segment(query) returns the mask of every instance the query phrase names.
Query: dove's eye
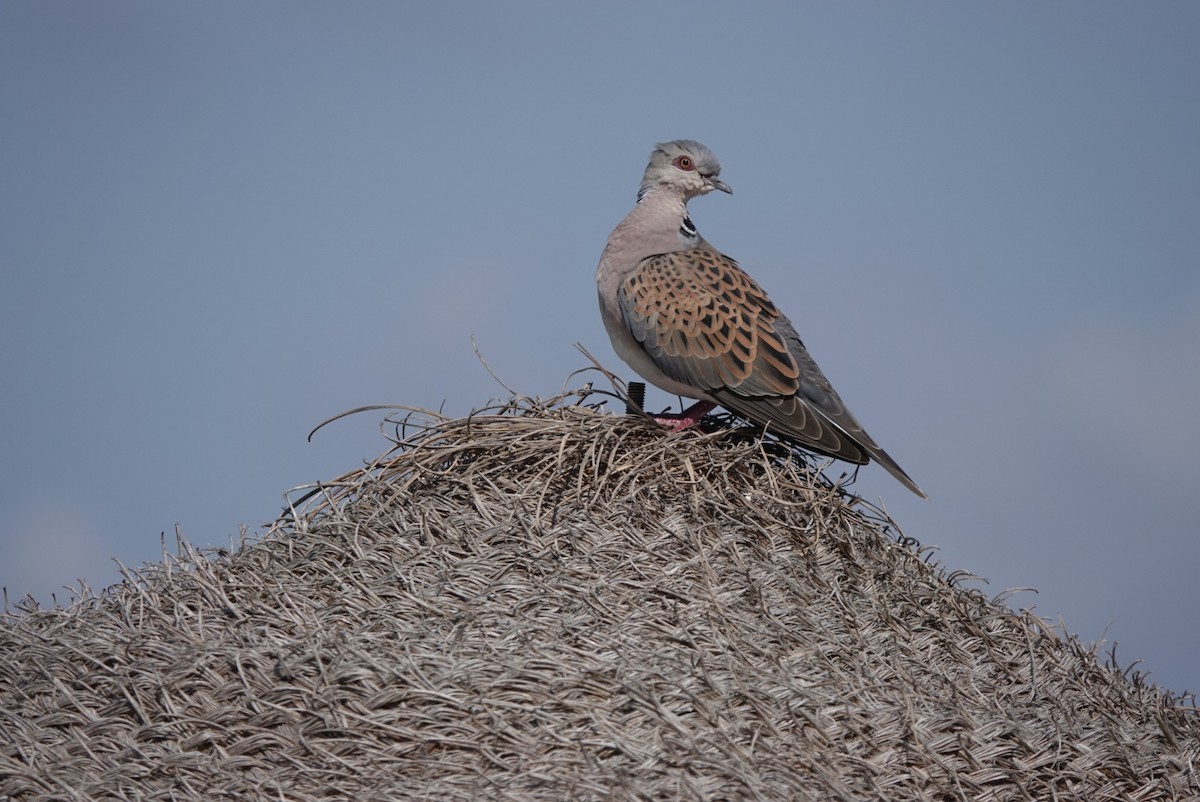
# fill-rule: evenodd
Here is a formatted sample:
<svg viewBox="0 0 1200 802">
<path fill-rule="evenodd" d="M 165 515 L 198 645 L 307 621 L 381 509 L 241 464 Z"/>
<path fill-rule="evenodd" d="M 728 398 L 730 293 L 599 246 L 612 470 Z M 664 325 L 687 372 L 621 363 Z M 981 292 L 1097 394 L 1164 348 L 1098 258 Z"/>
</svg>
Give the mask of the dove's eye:
<svg viewBox="0 0 1200 802">
<path fill-rule="evenodd" d="M 678 156 L 674 161 L 674 165 L 680 169 L 687 171 L 691 171 L 695 169 L 695 165 L 693 159 L 687 156 Z"/>
</svg>

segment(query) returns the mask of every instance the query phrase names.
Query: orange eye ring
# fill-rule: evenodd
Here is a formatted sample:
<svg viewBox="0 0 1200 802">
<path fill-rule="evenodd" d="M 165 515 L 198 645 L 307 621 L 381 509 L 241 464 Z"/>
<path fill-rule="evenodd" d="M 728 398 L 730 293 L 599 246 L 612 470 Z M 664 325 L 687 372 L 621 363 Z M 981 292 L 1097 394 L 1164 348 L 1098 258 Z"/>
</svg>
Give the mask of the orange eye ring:
<svg viewBox="0 0 1200 802">
<path fill-rule="evenodd" d="M 689 156 L 681 155 L 674 160 L 674 165 L 678 168 L 685 171 L 693 171 L 695 168 L 694 160 Z"/>
</svg>

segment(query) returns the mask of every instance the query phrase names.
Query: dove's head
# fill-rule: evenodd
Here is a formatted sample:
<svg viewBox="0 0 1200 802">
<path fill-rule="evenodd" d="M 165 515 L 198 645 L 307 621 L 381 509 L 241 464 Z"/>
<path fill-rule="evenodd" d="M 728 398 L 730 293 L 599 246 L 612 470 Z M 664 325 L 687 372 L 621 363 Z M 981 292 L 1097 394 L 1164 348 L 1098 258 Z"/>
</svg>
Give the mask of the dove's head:
<svg viewBox="0 0 1200 802">
<path fill-rule="evenodd" d="M 680 194 L 685 201 L 715 190 L 732 193 L 728 185 L 718 179 L 720 165 L 716 156 L 710 149 L 698 142 L 690 140 L 675 140 L 670 142 L 658 144 L 652 153 L 638 193 L 639 202 L 647 193 L 658 191 L 670 191 Z"/>
</svg>

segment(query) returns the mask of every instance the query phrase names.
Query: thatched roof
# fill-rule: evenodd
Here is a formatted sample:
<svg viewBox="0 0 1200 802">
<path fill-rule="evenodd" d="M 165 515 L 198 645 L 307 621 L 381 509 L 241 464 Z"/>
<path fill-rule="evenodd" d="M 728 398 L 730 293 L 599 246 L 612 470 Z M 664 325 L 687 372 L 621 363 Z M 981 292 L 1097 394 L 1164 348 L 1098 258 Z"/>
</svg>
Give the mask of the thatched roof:
<svg viewBox="0 0 1200 802">
<path fill-rule="evenodd" d="M 669 436 L 641 419 L 607 415 L 570 396 L 550 405 L 524 401 L 461 420 L 434 420 L 376 463 L 322 487 L 260 538 L 232 552 L 197 553 L 185 544 L 181 556 L 131 574 L 126 582 L 67 609 L 17 612 L 0 626 L 0 799 L 631 799 L 1144 800 L 1200 797 L 1200 714 L 1177 698 L 1101 662 L 1078 641 L 955 582 L 869 508 L 818 478 L 787 450 L 728 432 Z"/>
</svg>

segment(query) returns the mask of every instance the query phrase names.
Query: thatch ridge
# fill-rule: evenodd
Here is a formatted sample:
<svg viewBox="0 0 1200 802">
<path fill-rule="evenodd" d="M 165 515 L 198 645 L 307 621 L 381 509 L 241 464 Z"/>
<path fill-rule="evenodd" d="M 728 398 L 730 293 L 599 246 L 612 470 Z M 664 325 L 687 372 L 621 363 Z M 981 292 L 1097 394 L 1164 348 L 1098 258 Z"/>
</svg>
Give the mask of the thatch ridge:
<svg viewBox="0 0 1200 802">
<path fill-rule="evenodd" d="M 877 511 L 814 474 L 805 462 L 778 444 L 727 432 L 670 436 L 640 420 L 603 414 L 585 389 L 547 402 L 522 399 L 462 419 L 401 420 L 396 447 L 369 466 L 303 493 L 265 536 L 232 551 L 198 552 L 183 542 L 179 556 L 128 574 L 125 582 L 67 609 L 16 611 L 0 626 L 0 799 L 649 799 L 1130 800 L 1199 798 L 1200 719 L 1191 704 L 1099 659 L 1077 640 L 954 581 Z"/>
</svg>

